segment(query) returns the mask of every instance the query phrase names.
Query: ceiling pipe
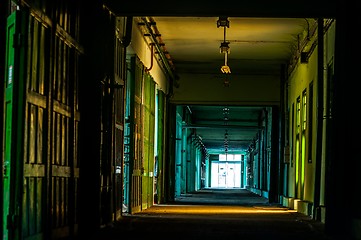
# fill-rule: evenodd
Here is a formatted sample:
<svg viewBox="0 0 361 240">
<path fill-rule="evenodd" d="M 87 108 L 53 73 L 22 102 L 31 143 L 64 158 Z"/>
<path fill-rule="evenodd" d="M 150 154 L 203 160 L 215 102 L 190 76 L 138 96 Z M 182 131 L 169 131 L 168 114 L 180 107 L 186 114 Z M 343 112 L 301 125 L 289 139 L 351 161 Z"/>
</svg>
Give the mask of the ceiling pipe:
<svg viewBox="0 0 361 240">
<path fill-rule="evenodd" d="M 152 43 L 150 44 L 151 48 L 151 63 L 150 67 L 145 69 L 145 70 L 147 73 L 153 68 L 153 64 L 154 52 L 154 45 L 156 44 Z"/>
<path fill-rule="evenodd" d="M 144 25 L 148 31 L 150 35 L 151 40 L 154 44 L 155 48 L 159 55 L 168 74 L 172 79 L 175 79 L 175 77 L 171 68 L 169 65 L 168 60 L 161 49 L 159 44 L 153 31 L 149 22 L 144 16 L 143 18 L 141 18 L 144 23 Z"/>
</svg>

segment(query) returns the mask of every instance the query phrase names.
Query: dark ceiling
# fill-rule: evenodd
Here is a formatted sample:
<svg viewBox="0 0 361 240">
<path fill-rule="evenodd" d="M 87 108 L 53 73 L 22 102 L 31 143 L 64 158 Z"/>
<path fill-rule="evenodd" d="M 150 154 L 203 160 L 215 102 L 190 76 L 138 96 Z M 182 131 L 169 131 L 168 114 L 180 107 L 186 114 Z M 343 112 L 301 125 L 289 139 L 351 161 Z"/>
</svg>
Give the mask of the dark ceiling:
<svg viewBox="0 0 361 240">
<path fill-rule="evenodd" d="M 229 77 L 225 77 L 221 70 L 221 66 L 227 65 L 232 72 L 226 76 L 275 76 L 279 79 L 282 65 L 287 65 L 297 49 L 300 38 L 309 33 L 317 21 L 313 19 L 299 18 L 254 18 L 222 17 L 228 21 L 227 27 L 218 27 L 217 23 L 220 17 L 168 17 L 155 16 L 151 17 L 135 17 L 137 23 L 151 22 L 151 30 L 147 29 L 144 34 L 150 31 L 158 34 L 157 40 L 162 42 L 163 52 L 167 52 L 167 59 L 181 81 L 191 75 L 196 76 L 201 75 L 211 79 L 217 78 L 224 82 L 223 87 L 233 87 Z M 203 106 L 191 101 L 185 105 L 192 114 L 193 123 L 183 127 L 192 129 L 208 153 L 213 154 L 226 153 L 244 153 L 258 136 L 260 117 L 268 106 L 251 105 L 243 106 L 237 105 L 232 102 L 213 103 Z M 227 56 L 227 64 L 225 60 L 225 55 L 219 51 L 222 42 L 227 42 L 230 52 Z M 144 24 L 138 24 L 143 32 Z M 208 91 L 206 86 L 203 91 Z"/>
<path fill-rule="evenodd" d="M 209 154 L 216 154 L 225 153 L 236 154 L 243 153 L 248 149 L 250 144 L 255 140 L 258 130 L 262 129 L 258 125 L 261 114 L 264 107 L 248 106 L 221 106 L 189 105 L 189 111 L 191 111 L 195 121 L 191 124 L 183 126 L 187 128 L 195 129 L 197 134 L 207 150 Z"/>
<path fill-rule="evenodd" d="M 225 39 L 224 27 L 217 27 L 217 21 L 220 16 L 227 16 L 230 25 L 226 29 L 226 39 L 229 43 L 230 51 L 228 61 L 232 74 L 262 75 L 280 75 L 280 64 L 289 64 L 293 55 L 300 44 L 299 39 L 310 33 L 316 21 L 316 16 L 335 16 L 335 3 L 331 1 L 320 1 L 319 6 L 314 6 L 286 1 L 252 1 L 242 6 L 229 2 L 213 4 L 208 1 L 200 1 L 164 2 L 157 4 L 153 2 L 142 5 L 131 1 L 123 4 L 119 1 L 106 0 L 105 3 L 112 12 L 120 16 L 133 16 L 138 23 L 145 20 L 154 23 L 153 30 L 158 32 L 164 47 L 163 51 L 168 53 L 167 58 L 178 76 L 182 79 L 182 75 L 195 73 L 209 74 L 211 78 L 220 73 L 220 66 L 224 65 L 225 60 L 220 52 L 220 45 Z M 192 125 L 187 125 L 183 127 L 195 129 L 197 135 L 209 153 L 222 153 L 227 148 L 228 152 L 246 151 L 256 136 L 258 131 L 259 118 L 264 108 L 270 106 L 237 106 L 233 104 L 222 103 L 214 105 L 199 105 L 190 103 L 185 105 L 192 114 L 194 121 Z"/>
<path fill-rule="evenodd" d="M 162 51 L 167 53 L 167 59 L 180 80 L 201 74 L 209 79 L 218 78 L 224 82 L 223 87 L 233 87 L 232 83 L 226 82 L 233 76 L 275 76 L 279 80 L 282 65 L 287 65 L 291 60 L 300 44 L 299 39 L 310 32 L 317 21 L 313 19 L 299 18 L 256 18 L 222 17 L 228 21 L 227 27 L 218 27 L 218 21 L 220 17 L 175 17 L 149 16 L 135 18 L 141 31 L 144 31 L 144 35 L 149 32 L 158 33 L 157 41 L 162 42 Z M 258 136 L 260 117 L 267 106 L 253 105 L 242 106 L 229 102 L 215 103 L 203 105 L 191 101 L 184 105 L 192 114 L 193 124 L 184 127 L 193 129 L 198 138 L 209 153 L 244 153 Z M 220 52 L 220 47 L 223 42 L 227 42 L 230 52 L 227 56 L 227 62 L 225 62 L 225 54 Z M 226 76 L 222 73 L 220 68 L 226 64 L 232 72 Z M 144 30 L 145 22 L 152 23 L 150 29 Z M 208 91 L 206 86 L 203 91 Z"/>
</svg>

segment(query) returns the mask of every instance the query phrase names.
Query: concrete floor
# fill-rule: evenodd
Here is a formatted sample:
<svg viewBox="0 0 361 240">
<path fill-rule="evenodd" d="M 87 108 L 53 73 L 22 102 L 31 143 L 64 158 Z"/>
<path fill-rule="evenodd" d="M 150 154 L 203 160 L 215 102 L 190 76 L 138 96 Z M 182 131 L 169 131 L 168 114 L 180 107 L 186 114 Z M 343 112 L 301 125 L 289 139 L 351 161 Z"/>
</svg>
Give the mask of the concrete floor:
<svg viewBox="0 0 361 240">
<path fill-rule="evenodd" d="M 94 239 L 176 239 L 180 238 L 189 239 L 219 239 L 223 240 L 230 239 L 283 239 L 294 240 L 298 239 L 311 240 L 315 239 L 320 240 L 346 240 L 351 239 L 344 236 L 329 236 L 324 233 L 324 224 L 314 221 L 309 217 L 289 209 L 276 204 L 269 204 L 266 199 L 245 190 L 240 189 L 236 190 L 208 189 L 177 198 L 175 203 L 155 205 L 139 213 L 131 215 L 124 215 L 122 219 L 111 227 L 107 227 L 100 230 L 98 234 L 94 235 Z"/>
</svg>

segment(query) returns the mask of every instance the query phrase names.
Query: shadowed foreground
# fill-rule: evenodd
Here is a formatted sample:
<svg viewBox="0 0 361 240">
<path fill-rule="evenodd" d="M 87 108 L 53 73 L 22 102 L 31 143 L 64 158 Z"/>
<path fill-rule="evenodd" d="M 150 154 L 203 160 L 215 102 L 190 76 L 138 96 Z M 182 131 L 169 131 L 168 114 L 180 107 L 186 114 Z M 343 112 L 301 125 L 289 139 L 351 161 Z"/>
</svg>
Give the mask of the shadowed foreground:
<svg viewBox="0 0 361 240">
<path fill-rule="evenodd" d="M 267 199 L 258 196 L 245 190 L 234 190 L 208 189 L 177 198 L 174 203 L 168 204 L 155 205 L 139 213 L 131 215 L 124 215 L 123 218 L 112 226 L 101 229 L 94 239 L 138 239 L 142 238 L 163 239 L 181 238 L 190 239 L 280 239 L 297 239 L 314 240 L 338 239 L 346 240 L 350 238 L 343 237 L 335 237 L 327 236 L 324 232 L 324 225 L 313 220 L 309 217 L 279 205 L 269 204 Z"/>
</svg>

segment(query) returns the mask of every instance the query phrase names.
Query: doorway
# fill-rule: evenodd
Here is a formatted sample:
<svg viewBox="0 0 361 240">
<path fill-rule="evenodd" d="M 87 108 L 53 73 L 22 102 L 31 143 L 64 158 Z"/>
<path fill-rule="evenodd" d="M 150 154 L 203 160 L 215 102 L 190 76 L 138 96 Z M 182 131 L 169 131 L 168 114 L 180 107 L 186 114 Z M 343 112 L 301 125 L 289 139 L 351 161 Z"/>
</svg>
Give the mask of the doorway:
<svg viewBox="0 0 361 240">
<path fill-rule="evenodd" d="M 241 155 L 226 156 L 220 155 L 219 158 L 220 161 L 212 161 L 211 166 L 211 188 L 239 188 L 242 186 L 241 181 Z M 239 157 L 239 162 L 238 160 Z"/>
</svg>

